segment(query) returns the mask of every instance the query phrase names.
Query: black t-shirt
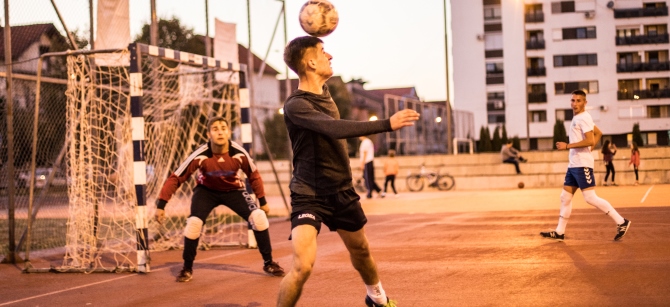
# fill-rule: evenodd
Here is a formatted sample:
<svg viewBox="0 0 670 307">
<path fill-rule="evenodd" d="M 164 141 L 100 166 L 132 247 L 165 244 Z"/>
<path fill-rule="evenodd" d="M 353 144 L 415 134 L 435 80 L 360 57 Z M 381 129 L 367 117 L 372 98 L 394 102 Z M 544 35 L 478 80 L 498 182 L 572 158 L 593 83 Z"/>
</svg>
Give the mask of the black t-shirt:
<svg viewBox="0 0 670 307">
<path fill-rule="evenodd" d="M 356 121 L 340 119 L 340 115 L 336 105 L 332 99 L 326 85 L 323 85 L 323 94 L 319 95 L 314 93 L 300 90 L 295 90 L 286 101 L 284 108 L 284 118 L 292 145 L 294 170 L 290 188 L 295 193 L 307 195 L 327 195 L 334 194 L 352 187 L 352 178 L 347 149 L 346 138 L 358 137 L 388 131 L 392 131 L 389 119 L 374 121 Z"/>
</svg>

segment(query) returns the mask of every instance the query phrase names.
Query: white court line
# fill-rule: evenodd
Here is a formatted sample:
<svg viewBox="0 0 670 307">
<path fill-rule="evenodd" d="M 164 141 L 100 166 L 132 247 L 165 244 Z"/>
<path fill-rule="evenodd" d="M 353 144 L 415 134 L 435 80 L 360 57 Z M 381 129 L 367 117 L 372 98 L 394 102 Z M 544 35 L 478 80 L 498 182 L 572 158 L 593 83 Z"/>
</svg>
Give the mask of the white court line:
<svg viewBox="0 0 670 307">
<path fill-rule="evenodd" d="M 641 198 L 641 203 L 645 203 L 644 202 L 652 189 L 653 189 L 654 185 L 652 185 L 647 191 L 642 199 Z"/>
<path fill-rule="evenodd" d="M 114 281 L 130 277 L 138 276 L 141 274 L 132 274 L 120 277 L 102 281 L 86 284 L 65 289 L 51 292 L 21 299 L 4 303 L 0 303 L 0 306 L 4 306 L 21 302 L 33 299 L 75 290 L 87 287 L 105 283 Z M 200 260 L 196 260 L 195 262 L 206 261 L 210 260 L 230 256 L 244 252 L 246 251 L 242 250 L 237 252 L 211 257 Z M 150 272 L 155 272 L 160 271 L 181 265 L 180 263 L 175 265 L 169 266 L 154 270 Z M 290 241 L 286 241 L 275 244 L 273 244 L 274 246 L 281 245 L 286 243 L 290 243 Z"/>
</svg>

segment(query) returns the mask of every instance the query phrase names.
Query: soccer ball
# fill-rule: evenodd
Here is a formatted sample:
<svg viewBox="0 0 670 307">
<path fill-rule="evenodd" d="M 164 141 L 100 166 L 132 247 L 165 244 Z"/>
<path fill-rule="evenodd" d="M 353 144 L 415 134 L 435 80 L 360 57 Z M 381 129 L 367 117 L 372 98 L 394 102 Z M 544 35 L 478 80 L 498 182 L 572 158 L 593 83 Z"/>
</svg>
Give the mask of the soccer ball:
<svg viewBox="0 0 670 307">
<path fill-rule="evenodd" d="M 519 182 L 518 184 L 518 188 L 522 189 L 523 187 L 524 189 L 524 185 L 525 186 L 523 182 Z"/>
<path fill-rule="evenodd" d="M 300 10 L 299 19 L 302 29 L 311 36 L 319 37 L 323 37 L 328 35 L 336 29 L 339 20 L 338 13 L 333 4 L 326 0 L 310 0 L 305 3 Z"/>
</svg>

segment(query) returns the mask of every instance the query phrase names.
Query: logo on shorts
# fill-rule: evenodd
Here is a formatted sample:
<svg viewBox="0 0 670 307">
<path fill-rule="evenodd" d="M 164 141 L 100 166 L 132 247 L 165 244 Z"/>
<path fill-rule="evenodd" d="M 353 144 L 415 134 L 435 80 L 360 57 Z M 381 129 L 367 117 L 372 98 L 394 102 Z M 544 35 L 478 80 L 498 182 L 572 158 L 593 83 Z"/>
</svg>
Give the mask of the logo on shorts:
<svg viewBox="0 0 670 307">
<path fill-rule="evenodd" d="M 313 214 L 307 213 L 303 213 L 298 216 L 298 219 L 309 218 L 315 220 L 316 220 L 315 216 Z"/>
<path fill-rule="evenodd" d="M 589 168 L 584 168 L 584 171 L 586 182 L 589 184 L 593 183 L 592 182 L 591 174 Z"/>
</svg>

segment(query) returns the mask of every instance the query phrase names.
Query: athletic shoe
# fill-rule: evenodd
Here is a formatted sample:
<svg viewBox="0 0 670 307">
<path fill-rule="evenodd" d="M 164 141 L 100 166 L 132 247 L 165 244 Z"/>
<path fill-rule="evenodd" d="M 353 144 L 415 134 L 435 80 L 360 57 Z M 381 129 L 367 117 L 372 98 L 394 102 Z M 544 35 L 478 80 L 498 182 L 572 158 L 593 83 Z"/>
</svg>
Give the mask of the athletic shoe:
<svg viewBox="0 0 670 307">
<path fill-rule="evenodd" d="M 629 220 L 625 219 L 624 218 L 624 223 L 617 225 L 617 233 L 614 239 L 616 241 L 620 240 L 627 232 L 629 228 L 631 223 Z"/>
<path fill-rule="evenodd" d="M 275 262 L 271 262 L 263 267 L 264 272 L 271 276 L 282 277 L 285 275 L 284 269 L 278 265 L 279 264 Z"/>
<path fill-rule="evenodd" d="M 366 296 L 365 303 L 367 307 L 397 307 L 397 302 L 392 300 L 390 300 L 387 296 L 387 304 L 383 305 L 377 304 L 368 296 Z"/>
<path fill-rule="evenodd" d="M 386 196 L 386 192 L 383 192 L 380 194 L 382 199 L 383 198 Z"/>
<path fill-rule="evenodd" d="M 545 238 L 552 239 L 559 241 L 563 241 L 565 239 L 565 235 L 563 234 L 559 234 L 554 231 L 550 231 L 552 232 L 541 232 L 540 235 Z"/>
<path fill-rule="evenodd" d="M 191 280 L 192 278 L 192 270 L 182 269 L 177 277 L 176 281 L 179 282 L 187 282 Z"/>
</svg>

